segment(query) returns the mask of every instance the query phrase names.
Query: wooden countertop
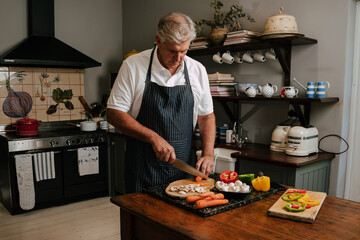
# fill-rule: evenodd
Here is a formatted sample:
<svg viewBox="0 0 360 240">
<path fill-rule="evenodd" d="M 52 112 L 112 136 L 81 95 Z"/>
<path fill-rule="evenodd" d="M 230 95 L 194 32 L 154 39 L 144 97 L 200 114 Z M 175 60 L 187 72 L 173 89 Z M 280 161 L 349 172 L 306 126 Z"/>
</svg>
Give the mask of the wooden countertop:
<svg viewBox="0 0 360 240">
<path fill-rule="evenodd" d="M 223 148 L 232 149 L 235 151 L 231 155 L 232 157 L 242 159 L 272 164 L 291 167 L 297 168 L 301 167 L 321 161 L 328 160 L 335 158 L 335 154 L 321 152 L 304 157 L 298 157 L 286 155 L 285 153 L 272 151 L 270 150 L 270 146 L 265 144 L 249 143 L 240 148 L 233 144 L 228 144 L 223 143 L 219 144 L 215 144 L 215 148 Z M 196 151 L 201 149 L 201 141 L 197 140 L 193 140 L 193 147 Z"/>
<path fill-rule="evenodd" d="M 117 205 L 121 208 L 121 229 L 122 239 L 213 239 L 302 239 L 360 239 L 360 203 L 350 201 L 330 196 L 327 196 L 314 223 L 311 224 L 273 217 L 267 216 L 267 211 L 283 193 L 282 191 L 274 195 L 256 202 L 248 204 L 232 210 L 205 218 L 167 203 L 144 193 L 136 193 L 119 196 L 111 198 L 111 202 Z"/>
</svg>

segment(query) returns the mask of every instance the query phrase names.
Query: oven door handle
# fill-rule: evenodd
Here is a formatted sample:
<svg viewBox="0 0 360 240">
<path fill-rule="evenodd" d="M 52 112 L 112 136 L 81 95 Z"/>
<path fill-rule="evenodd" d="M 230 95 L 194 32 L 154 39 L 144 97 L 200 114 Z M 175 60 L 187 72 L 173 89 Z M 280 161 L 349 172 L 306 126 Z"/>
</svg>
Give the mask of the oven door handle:
<svg viewBox="0 0 360 240">
<path fill-rule="evenodd" d="M 42 151 L 36 150 L 31 150 L 26 152 L 27 154 L 31 154 L 42 153 Z M 54 154 L 62 153 L 59 151 L 54 151 L 53 150 Z M 46 152 L 52 152 L 50 151 L 43 151 Z M 17 155 L 19 154 L 14 154 Z"/>
</svg>

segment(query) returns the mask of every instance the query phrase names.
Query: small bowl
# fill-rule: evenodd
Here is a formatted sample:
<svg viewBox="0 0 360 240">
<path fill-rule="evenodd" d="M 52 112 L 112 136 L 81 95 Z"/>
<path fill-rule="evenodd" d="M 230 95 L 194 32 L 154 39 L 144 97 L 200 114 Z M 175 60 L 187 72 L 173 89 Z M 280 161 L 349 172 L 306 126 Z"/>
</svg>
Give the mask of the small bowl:
<svg viewBox="0 0 360 240">
<path fill-rule="evenodd" d="M 225 198 L 231 199 L 235 199 L 244 198 L 246 197 L 253 192 L 253 190 L 251 187 L 250 192 L 246 193 L 234 192 L 228 192 L 222 191 L 216 188 L 215 188 L 219 193 L 223 193 Z"/>
<path fill-rule="evenodd" d="M 251 86 L 255 87 L 253 88 L 258 88 L 259 84 L 253 83 L 236 83 L 235 85 L 236 95 L 239 96 L 241 94 L 245 94 L 246 89 Z"/>
</svg>

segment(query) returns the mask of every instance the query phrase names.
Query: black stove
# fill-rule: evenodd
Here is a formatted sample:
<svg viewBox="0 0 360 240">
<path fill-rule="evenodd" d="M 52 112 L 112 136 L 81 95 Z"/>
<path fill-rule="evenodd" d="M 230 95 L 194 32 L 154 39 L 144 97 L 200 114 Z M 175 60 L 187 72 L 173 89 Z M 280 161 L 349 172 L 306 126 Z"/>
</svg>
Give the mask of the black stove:
<svg viewBox="0 0 360 240">
<path fill-rule="evenodd" d="M 102 130 L 99 130 L 91 132 L 86 132 L 75 129 L 66 129 L 62 130 L 58 130 L 38 131 L 39 135 L 28 137 L 21 137 L 17 136 L 15 132 L 7 133 L 0 136 L 4 137 L 8 142 L 9 152 L 14 152 L 32 150 L 36 150 L 52 148 L 67 147 L 72 146 L 72 147 L 84 145 L 89 144 L 104 143 L 106 140 L 106 132 Z"/>
<path fill-rule="evenodd" d="M 49 122 L 45 123 L 42 123 L 39 128 L 38 135 L 29 137 L 22 137 L 17 135 L 15 131 L 0 134 L 0 138 L 8 142 L 8 152 L 15 152 L 33 150 L 33 151 L 38 150 L 51 148 L 72 147 L 90 144 L 100 144 L 106 142 L 106 131 L 101 130 L 93 131 L 81 131 L 80 128 L 71 126 L 64 122 Z"/>
<path fill-rule="evenodd" d="M 91 131 L 81 131 L 80 128 L 74 127 L 62 122 L 56 122 L 52 123 L 41 123 L 37 136 L 25 137 L 17 136 L 15 131 L 5 132 L 0 132 L 0 199 L 7 210 L 12 214 L 26 212 L 27 210 L 21 209 L 19 203 L 19 194 L 17 180 L 17 174 L 15 166 L 15 160 L 18 155 L 25 155 L 38 156 L 39 154 L 51 152 L 54 156 L 55 174 L 55 178 L 50 180 L 42 181 L 36 181 L 34 176 L 35 205 L 34 210 L 42 208 L 71 202 L 95 197 L 108 195 L 108 173 L 107 132 L 103 130 Z M 79 174 L 78 163 L 78 151 L 87 148 L 96 148 L 98 152 L 99 170 L 97 174 L 87 175 L 83 176 Z"/>
</svg>

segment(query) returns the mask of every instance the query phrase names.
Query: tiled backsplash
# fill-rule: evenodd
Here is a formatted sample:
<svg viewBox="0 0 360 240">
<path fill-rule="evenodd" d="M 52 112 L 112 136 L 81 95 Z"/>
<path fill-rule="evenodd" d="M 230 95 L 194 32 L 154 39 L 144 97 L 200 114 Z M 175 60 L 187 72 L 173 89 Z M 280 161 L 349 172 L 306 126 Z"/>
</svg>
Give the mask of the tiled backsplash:
<svg viewBox="0 0 360 240">
<path fill-rule="evenodd" d="M 85 119 L 85 114 L 82 106 L 78 98 L 80 96 L 84 96 L 84 69 L 78 69 L 41 68 L 19 67 L 0 67 L 0 124 L 8 124 L 15 123 L 19 116 L 24 115 L 24 110 L 30 110 L 27 117 L 45 122 L 54 121 L 80 120 Z M 32 106 L 26 101 L 21 100 L 29 100 L 28 95 L 22 92 L 28 93 L 32 99 Z M 8 86 L 7 85 L 7 79 L 10 79 Z M 15 94 L 8 94 L 12 93 L 11 88 Z"/>
</svg>

